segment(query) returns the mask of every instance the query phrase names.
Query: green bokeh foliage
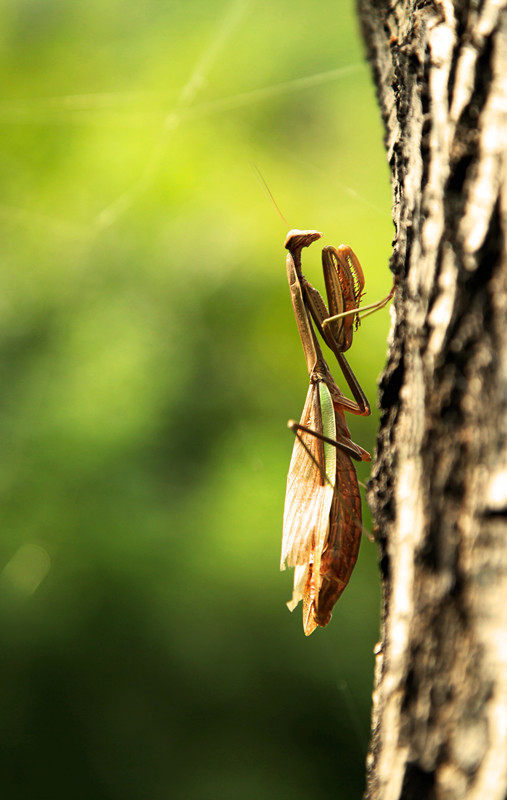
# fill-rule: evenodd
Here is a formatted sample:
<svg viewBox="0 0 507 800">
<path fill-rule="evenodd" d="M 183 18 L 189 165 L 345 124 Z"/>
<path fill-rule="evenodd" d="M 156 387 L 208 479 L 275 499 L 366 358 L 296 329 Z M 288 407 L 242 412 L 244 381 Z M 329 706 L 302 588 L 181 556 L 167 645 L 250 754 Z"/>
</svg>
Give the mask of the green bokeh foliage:
<svg viewBox="0 0 507 800">
<path fill-rule="evenodd" d="M 364 540 L 357 569 L 326 630 L 304 639 L 299 608 L 291 617 L 284 604 L 290 595 L 291 574 L 278 572 L 284 489 L 292 442 L 285 420 L 300 415 L 308 382 L 286 284 L 283 243 L 286 230 L 256 180 L 250 162 L 259 166 L 291 226 L 325 231 L 325 243 L 351 243 L 363 262 L 370 302 L 389 291 L 390 199 L 379 117 L 350 2 L 278 0 L 271 4 L 207 1 L 125 3 L 118 0 L 16 0 L 0 10 L 4 46 L 0 59 L 3 78 L 0 219 L 3 247 L 1 335 L 3 516 L 0 572 L 3 797 L 125 800 L 263 798 L 350 798 L 361 796 L 378 610 L 378 584 L 375 547 Z M 377 377 L 383 362 L 389 314 L 381 313 L 366 321 L 356 336 L 350 359 L 374 407 Z M 353 439 L 373 450 L 377 419 L 350 419 Z M 307 274 L 321 286 L 318 246 L 306 256 Z M 306 76 L 318 76 L 306 88 L 294 82 Z"/>
</svg>

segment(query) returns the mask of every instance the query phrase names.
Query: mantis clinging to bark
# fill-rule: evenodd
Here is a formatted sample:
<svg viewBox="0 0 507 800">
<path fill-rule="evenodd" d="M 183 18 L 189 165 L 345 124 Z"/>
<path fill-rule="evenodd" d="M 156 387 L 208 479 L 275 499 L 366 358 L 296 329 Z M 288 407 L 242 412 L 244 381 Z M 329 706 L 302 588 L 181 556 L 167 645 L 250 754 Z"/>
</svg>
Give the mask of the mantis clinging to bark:
<svg viewBox="0 0 507 800">
<path fill-rule="evenodd" d="M 349 246 L 325 247 L 322 252 L 323 267 L 329 310 L 319 292 L 302 275 L 301 250 L 321 237 L 321 232 L 292 230 L 286 236 L 287 272 L 293 308 L 305 355 L 310 383 L 300 423 L 288 423 L 296 435 L 288 476 L 284 516 L 281 567 L 295 567 L 293 597 L 287 605 L 291 611 L 303 599 L 303 625 L 305 634 L 310 635 L 317 626 L 327 626 L 333 607 L 348 583 L 357 558 L 362 531 L 360 494 L 356 472 L 352 460 L 370 461 L 368 452 L 352 442 L 343 411 L 361 415 L 370 415 L 369 403 L 343 353 L 351 347 L 354 325 L 359 325 L 359 304 L 364 285 L 364 276 L 358 259 Z M 314 325 L 336 358 L 354 398 L 350 400 L 341 392 L 331 374 L 316 336 Z M 371 312 L 386 305 L 394 294 L 394 286 L 387 297 L 360 310 Z"/>
</svg>

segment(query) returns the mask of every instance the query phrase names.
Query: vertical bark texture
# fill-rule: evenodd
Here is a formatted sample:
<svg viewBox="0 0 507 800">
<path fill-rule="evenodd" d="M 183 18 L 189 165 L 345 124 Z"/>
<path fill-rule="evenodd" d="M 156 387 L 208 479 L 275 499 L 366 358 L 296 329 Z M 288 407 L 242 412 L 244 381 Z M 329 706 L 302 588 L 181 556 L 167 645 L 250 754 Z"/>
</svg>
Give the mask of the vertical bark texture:
<svg viewBox="0 0 507 800">
<path fill-rule="evenodd" d="M 382 425 L 369 499 L 376 515 L 384 589 L 382 641 L 378 645 L 372 743 L 368 761 L 367 798 L 502 800 L 507 796 L 507 141 L 507 0 L 357 0 L 386 130 L 386 146 L 393 177 L 395 236 L 392 267 L 399 279 L 388 363 L 381 382 Z"/>
</svg>

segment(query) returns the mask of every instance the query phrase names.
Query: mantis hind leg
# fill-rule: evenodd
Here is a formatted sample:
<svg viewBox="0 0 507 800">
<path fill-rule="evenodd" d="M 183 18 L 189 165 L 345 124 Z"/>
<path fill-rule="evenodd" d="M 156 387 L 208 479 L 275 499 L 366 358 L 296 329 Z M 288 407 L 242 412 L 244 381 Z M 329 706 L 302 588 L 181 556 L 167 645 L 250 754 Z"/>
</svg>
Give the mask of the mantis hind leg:
<svg viewBox="0 0 507 800">
<path fill-rule="evenodd" d="M 323 441 L 336 447 L 350 457 L 358 461 L 370 461 L 371 457 L 369 453 L 346 436 L 341 435 L 334 440 L 316 431 L 293 420 L 289 420 L 287 424 L 290 429 L 294 432 L 297 437 L 299 430 L 310 434 Z M 299 437 L 302 444 L 307 449 L 303 440 Z M 313 458 L 313 454 L 309 453 Z"/>
</svg>

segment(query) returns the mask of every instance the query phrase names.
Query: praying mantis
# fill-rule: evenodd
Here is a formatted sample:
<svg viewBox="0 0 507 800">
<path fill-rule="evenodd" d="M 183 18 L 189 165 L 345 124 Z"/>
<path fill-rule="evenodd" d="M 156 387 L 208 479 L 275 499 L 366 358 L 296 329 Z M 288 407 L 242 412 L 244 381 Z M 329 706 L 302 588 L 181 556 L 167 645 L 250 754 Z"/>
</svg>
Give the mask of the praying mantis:
<svg viewBox="0 0 507 800">
<path fill-rule="evenodd" d="M 349 246 L 326 247 L 321 251 L 328 307 L 319 292 L 303 277 L 300 252 L 323 235 L 317 231 L 290 230 L 285 240 L 287 273 L 293 309 L 304 351 L 310 382 L 300 423 L 288 422 L 296 435 L 288 476 L 284 514 L 281 567 L 295 567 L 292 599 L 287 604 L 291 612 L 303 599 L 303 626 L 305 635 L 310 635 L 317 626 L 325 627 L 330 621 L 332 609 L 347 585 L 357 559 L 362 532 L 361 501 L 357 476 L 352 460 L 370 461 L 369 453 L 351 440 L 344 412 L 367 416 L 371 408 L 343 353 L 351 347 L 354 329 L 359 323 L 359 305 L 365 281 L 359 260 Z M 336 384 L 316 336 L 315 327 L 336 358 L 354 398 L 348 399 Z M 394 285 L 388 296 L 381 301 L 362 307 L 361 312 L 371 313 L 387 304 L 394 294 Z"/>
</svg>

